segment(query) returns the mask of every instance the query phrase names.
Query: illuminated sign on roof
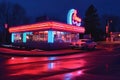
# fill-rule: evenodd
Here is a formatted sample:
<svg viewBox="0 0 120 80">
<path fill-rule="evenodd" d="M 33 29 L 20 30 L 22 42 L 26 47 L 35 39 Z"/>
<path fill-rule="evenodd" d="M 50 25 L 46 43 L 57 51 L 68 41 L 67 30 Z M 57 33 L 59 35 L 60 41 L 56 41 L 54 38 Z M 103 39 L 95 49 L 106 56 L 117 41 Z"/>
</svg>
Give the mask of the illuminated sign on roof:
<svg viewBox="0 0 120 80">
<path fill-rule="evenodd" d="M 73 25 L 77 26 L 81 26 L 81 17 L 80 19 L 77 15 L 77 10 L 73 9 L 69 10 L 67 17 L 67 23 Z"/>
</svg>

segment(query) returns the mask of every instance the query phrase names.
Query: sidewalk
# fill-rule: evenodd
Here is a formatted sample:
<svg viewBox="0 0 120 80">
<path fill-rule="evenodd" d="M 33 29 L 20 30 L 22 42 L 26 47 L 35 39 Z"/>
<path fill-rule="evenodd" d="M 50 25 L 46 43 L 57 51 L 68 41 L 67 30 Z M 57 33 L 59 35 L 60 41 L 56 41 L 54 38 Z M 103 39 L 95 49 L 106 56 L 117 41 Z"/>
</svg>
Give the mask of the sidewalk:
<svg viewBox="0 0 120 80">
<path fill-rule="evenodd" d="M 19 56 L 24 57 L 22 56 L 27 57 L 36 57 L 49 56 L 62 56 L 67 55 L 80 53 L 85 51 L 79 50 L 66 49 L 60 50 L 49 51 L 37 50 L 33 50 L 29 51 L 25 50 L 17 50 L 6 48 L 4 48 L 0 47 L 0 53 L 1 55 L 14 56 Z"/>
<path fill-rule="evenodd" d="M 114 42 L 116 41 L 112 42 L 100 41 L 102 42 L 98 42 L 98 48 L 110 50 L 114 50 L 118 49 L 119 51 L 120 47 L 120 41 L 118 41 Z"/>
</svg>

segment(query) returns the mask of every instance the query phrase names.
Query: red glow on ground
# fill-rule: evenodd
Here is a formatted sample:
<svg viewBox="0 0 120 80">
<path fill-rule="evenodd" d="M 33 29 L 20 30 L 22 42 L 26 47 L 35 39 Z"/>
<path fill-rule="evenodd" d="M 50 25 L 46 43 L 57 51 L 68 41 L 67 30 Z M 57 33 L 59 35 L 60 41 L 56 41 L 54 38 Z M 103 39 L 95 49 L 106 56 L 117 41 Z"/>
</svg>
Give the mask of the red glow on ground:
<svg viewBox="0 0 120 80">
<path fill-rule="evenodd" d="M 7 67 L 7 69 L 12 72 L 9 73 L 9 76 L 24 75 L 39 75 L 37 74 L 41 75 L 45 72 L 49 72 L 48 73 L 52 71 L 56 71 L 56 70 L 61 72 L 62 69 L 64 71 L 66 69 L 73 69 L 73 70 L 78 68 L 83 67 L 86 65 L 86 61 L 84 59 L 78 60 L 80 61 L 72 60 L 65 62 L 67 61 L 60 61 L 58 60 L 57 59 L 56 57 L 49 57 L 43 58 L 45 57 L 40 58 L 36 58 L 35 56 L 35 58 L 27 57 L 12 57 L 12 58 L 8 60 L 6 64 L 10 66 Z M 71 77 L 77 76 L 83 74 L 82 70 L 78 70 L 69 74 L 72 74 Z M 62 75 L 64 76 L 67 74 Z M 55 60 L 56 60 L 58 61 L 54 61 Z"/>
</svg>

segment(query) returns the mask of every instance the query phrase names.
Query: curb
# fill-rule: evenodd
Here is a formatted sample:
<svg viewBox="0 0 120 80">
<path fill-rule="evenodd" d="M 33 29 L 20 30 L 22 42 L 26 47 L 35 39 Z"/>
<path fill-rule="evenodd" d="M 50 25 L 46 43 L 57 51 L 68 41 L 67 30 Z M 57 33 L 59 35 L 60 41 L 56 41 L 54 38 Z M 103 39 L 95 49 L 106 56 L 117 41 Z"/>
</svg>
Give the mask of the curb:
<svg viewBox="0 0 120 80">
<path fill-rule="evenodd" d="M 41 57 L 54 56 L 63 56 L 75 54 L 80 53 L 84 53 L 84 51 L 79 51 L 77 52 L 65 53 L 53 54 L 21 54 L 17 53 L 19 54 L 9 53 L 5 53 L 1 52 L 1 55 L 11 56 L 22 57 Z"/>
</svg>

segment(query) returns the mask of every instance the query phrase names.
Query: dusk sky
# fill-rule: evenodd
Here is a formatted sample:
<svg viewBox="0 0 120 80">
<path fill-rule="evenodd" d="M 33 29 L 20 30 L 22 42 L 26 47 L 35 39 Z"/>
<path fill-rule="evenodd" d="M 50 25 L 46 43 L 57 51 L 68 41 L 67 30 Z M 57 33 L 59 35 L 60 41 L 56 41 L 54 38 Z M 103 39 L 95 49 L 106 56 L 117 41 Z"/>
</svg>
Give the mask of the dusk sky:
<svg viewBox="0 0 120 80">
<path fill-rule="evenodd" d="M 98 10 L 98 14 L 100 15 L 107 14 L 119 16 L 120 12 L 120 0 L 5 0 L 7 1 L 15 3 L 19 3 L 20 5 L 26 9 L 28 17 L 29 16 L 34 17 L 38 16 L 47 15 L 51 17 L 55 17 L 60 19 L 64 21 L 66 20 L 66 17 L 69 9 L 70 10 L 72 8 L 74 8 L 78 10 L 78 15 L 82 18 L 83 18 L 86 10 L 90 5 L 91 4 L 93 4 L 96 8 Z M 0 0 L 1 1 L 6 1 L 4 0 Z"/>
</svg>

